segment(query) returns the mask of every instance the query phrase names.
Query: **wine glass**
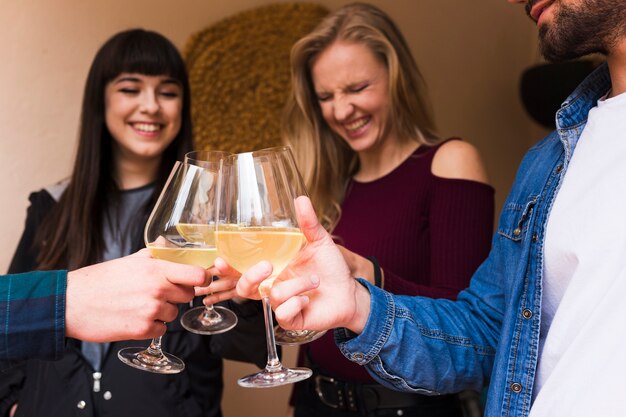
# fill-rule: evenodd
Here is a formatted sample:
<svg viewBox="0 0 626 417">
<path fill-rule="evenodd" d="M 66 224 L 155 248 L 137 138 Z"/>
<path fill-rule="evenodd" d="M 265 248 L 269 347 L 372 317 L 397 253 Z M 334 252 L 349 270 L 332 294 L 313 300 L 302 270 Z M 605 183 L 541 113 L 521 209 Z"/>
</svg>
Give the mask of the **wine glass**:
<svg viewBox="0 0 626 417">
<path fill-rule="evenodd" d="M 260 285 L 259 290 L 263 305 L 268 354 L 268 360 L 264 371 L 238 379 L 239 386 L 260 388 L 278 386 L 303 380 L 311 376 L 312 372 L 307 368 L 287 368 L 282 365 L 277 354 L 271 308 L 268 296 L 273 281 L 306 242 L 297 222 L 294 204 L 294 199 L 300 195 L 306 195 L 301 181 L 293 180 L 300 177 L 294 172 L 295 164 L 289 164 L 283 155 L 290 154 L 289 148 L 280 147 L 232 155 L 223 161 L 218 184 L 218 225 L 215 233 L 218 255 L 223 258 L 238 271 L 243 273 L 261 260 L 269 260 L 273 266 L 273 274 Z"/>
<path fill-rule="evenodd" d="M 299 330 L 288 330 L 284 329 L 277 324 L 274 328 L 274 332 L 276 344 L 294 346 L 310 342 L 315 340 L 324 335 L 327 331 Z M 297 195 L 306 195 L 306 188 L 296 164 L 290 148 L 286 146 L 273 148 L 272 151 L 277 153 L 277 156 L 287 168 L 285 170 L 285 174 L 289 183 L 297 184 L 297 189 L 301 190 Z"/>
<path fill-rule="evenodd" d="M 145 243 L 153 257 L 179 263 L 195 265 L 207 268 L 213 265 L 216 254 L 214 230 L 214 207 L 210 203 L 215 194 L 207 175 L 207 170 L 199 166 L 176 162 L 170 175 L 149 218 L 144 231 Z M 181 372 L 185 366 L 183 361 L 175 356 L 161 351 L 161 337 L 153 339 L 148 348 L 132 347 L 121 349 L 118 353 L 119 359 L 126 364 L 135 368 L 155 373 L 170 374 Z"/>
<path fill-rule="evenodd" d="M 184 313 L 180 320 L 182 326 L 189 331 L 193 333 L 207 335 L 223 333 L 235 327 L 238 321 L 236 314 L 231 310 L 225 307 L 219 306 L 215 306 L 211 304 L 190 309 Z M 185 155 L 185 163 L 197 166 L 204 168 L 203 179 L 206 189 L 210 190 L 210 197 L 207 202 L 211 204 L 207 213 L 207 217 L 203 219 L 205 226 L 210 222 L 215 223 L 214 214 L 215 212 L 214 199 L 220 160 L 228 156 L 228 152 L 203 150 L 190 152 Z M 195 233 L 185 233 L 185 238 L 189 241 L 194 241 L 196 237 Z M 211 235 L 205 242 L 214 246 L 214 236 Z M 201 241 L 205 241 L 205 233 L 201 233 L 197 236 Z M 192 225 L 197 229 L 198 225 Z M 185 230 L 190 229 L 186 225 Z M 212 232 L 212 230 L 206 232 Z"/>
</svg>

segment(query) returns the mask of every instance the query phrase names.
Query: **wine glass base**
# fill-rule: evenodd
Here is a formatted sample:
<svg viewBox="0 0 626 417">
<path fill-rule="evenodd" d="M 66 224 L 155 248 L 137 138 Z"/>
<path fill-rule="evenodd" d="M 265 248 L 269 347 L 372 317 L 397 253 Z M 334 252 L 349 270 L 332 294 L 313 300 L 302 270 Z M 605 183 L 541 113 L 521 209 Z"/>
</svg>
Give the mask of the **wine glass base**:
<svg viewBox="0 0 626 417">
<path fill-rule="evenodd" d="M 254 374 L 249 375 L 239 379 L 238 384 L 243 387 L 250 388 L 269 388 L 294 383 L 307 379 L 312 375 L 312 371 L 310 369 L 301 367 L 295 368 L 286 368 L 282 367 L 280 370 L 271 372 L 267 370 Z"/>
<path fill-rule="evenodd" d="M 298 330 L 286 330 L 279 326 L 275 326 L 274 329 L 276 344 L 278 345 L 291 346 L 295 346 L 311 342 L 319 338 L 324 335 L 326 331 Z"/>
<path fill-rule="evenodd" d="M 184 370 L 185 366 L 184 362 L 180 359 L 173 355 L 163 352 L 159 355 L 152 354 L 148 349 L 139 347 L 122 348 L 118 353 L 118 358 L 126 364 L 134 368 L 149 372 L 163 374 L 174 374 L 179 373 Z"/>
<path fill-rule="evenodd" d="M 215 313 L 217 313 L 217 318 L 208 317 L 205 313 L 206 311 L 205 307 L 198 307 L 188 310 L 180 319 L 181 325 L 190 332 L 203 335 L 211 335 L 223 333 L 233 328 L 237 325 L 238 321 L 236 314 L 229 309 L 219 306 L 214 306 Z"/>
</svg>

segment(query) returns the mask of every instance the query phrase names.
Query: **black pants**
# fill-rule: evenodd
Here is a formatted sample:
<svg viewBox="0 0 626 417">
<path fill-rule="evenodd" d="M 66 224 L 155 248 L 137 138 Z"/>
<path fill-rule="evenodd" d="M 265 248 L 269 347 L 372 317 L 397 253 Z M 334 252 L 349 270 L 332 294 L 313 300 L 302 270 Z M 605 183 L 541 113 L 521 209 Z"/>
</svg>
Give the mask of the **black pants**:
<svg viewBox="0 0 626 417">
<path fill-rule="evenodd" d="M 458 395 L 449 395 L 438 397 L 429 397 L 418 394 L 404 393 L 408 396 L 417 396 L 419 405 L 410 407 L 380 408 L 363 406 L 365 401 L 356 394 L 357 409 L 352 411 L 348 410 L 343 407 L 330 406 L 321 401 L 314 374 L 313 377 L 297 385 L 295 395 L 295 406 L 294 417 L 393 417 L 464 417 L 463 407 Z M 355 393 L 364 392 L 356 386 Z"/>
</svg>

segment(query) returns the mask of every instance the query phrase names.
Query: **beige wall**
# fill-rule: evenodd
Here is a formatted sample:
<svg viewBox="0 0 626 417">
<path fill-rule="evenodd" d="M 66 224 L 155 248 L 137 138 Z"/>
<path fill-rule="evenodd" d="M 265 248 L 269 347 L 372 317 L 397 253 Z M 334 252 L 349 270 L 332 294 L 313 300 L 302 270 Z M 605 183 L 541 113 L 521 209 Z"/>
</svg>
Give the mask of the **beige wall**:
<svg viewBox="0 0 626 417">
<path fill-rule="evenodd" d="M 0 128 L 0 194 L 4 199 L 0 221 L 0 271 L 5 271 L 23 227 L 29 193 L 68 175 L 74 153 L 81 93 L 88 66 L 98 46 L 116 31 L 138 26 L 160 31 L 181 47 L 190 34 L 226 16 L 254 6 L 269 3 L 264 0 L 181 0 L 176 2 L 159 0 L 54 0 L 0 0 Z M 541 132 L 526 118 L 518 99 L 518 77 L 523 69 L 536 60 L 534 29 L 519 7 L 510 5 L 504 0 L 484 0 L 471 2 L 466 0 L 378 0 L 373 2 L 389 12 L 403 30 L 429 85 L 441 134 L 462 136 L 480 148 L 497 192 L 498 208 L 507 193 L 518 163 L 524 152 Z M 289 389 L 248 390 L 237 387 L 233 379 L 253 368 L 229 363 L 226 378 L 225 416 L 253 415 L 260 416 L 282 416 Z M 332 10 L 346 2 L 342 0 L 320 0 Z M 294 351 L 289 349 L 286 362 L 293 363 Z"/>
</svg>

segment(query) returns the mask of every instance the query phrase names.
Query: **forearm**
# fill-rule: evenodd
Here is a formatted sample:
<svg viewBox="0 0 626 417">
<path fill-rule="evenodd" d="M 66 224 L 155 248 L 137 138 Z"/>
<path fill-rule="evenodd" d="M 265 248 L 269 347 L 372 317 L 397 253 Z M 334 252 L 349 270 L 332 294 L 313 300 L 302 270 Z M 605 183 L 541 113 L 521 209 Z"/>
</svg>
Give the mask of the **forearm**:
<svg viewBox="0 0 626 417">
<path fill-rule="evenodd" d="M 344 329 L 337 329 L 335 335 L 339 348 L 348 359 L 366 366 L 369 372 L 380 382 L 395 389 L 426 393 L 440 393 L 455 392 L 467 388 L 479 388 L 490 373 L 498 334 L 494 327 L 484 323 L 483 318 L 471 304 L 444 300 L 435 300 L 419 297 L 396 296 L 368 285 L 371 296 L 371 310 L 366 324 L 359 335 L 351 334 Z"/>
<path fill-rule="evenodd" d="M 28 273 L 2 276 L 0 280 L 0 325 L 5 331 L 4 337 L 0 338 L 0 368 L 6 368 L 31 358 L 46 359 L 58 359 L 64 351 L 65 339 L 65 302 L 67 275 L 66 271 L 29 272 Z"/>
</svg>

